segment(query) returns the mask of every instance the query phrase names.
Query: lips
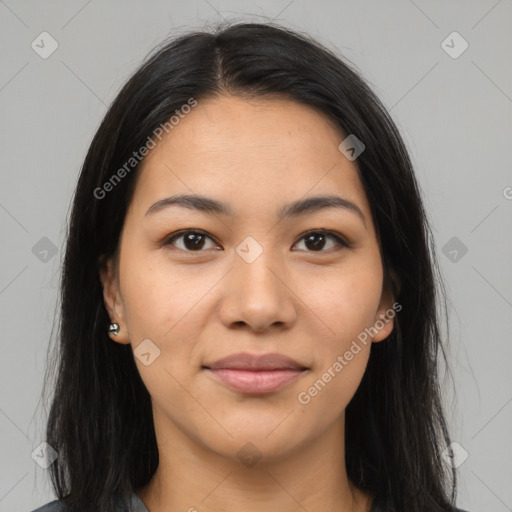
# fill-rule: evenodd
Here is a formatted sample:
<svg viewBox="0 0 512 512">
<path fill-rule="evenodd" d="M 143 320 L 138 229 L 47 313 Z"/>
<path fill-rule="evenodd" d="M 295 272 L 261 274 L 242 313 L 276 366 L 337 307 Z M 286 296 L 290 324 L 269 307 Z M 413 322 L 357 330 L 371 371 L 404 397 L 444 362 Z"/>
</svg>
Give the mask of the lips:
<svg viewBox="0 0 512 512">
<path fill-rule="evenodd" d="M 243 353 L 233 355 L 219 360 L 203 367 L 214 379 L 232 389 L 247 394 L 264 394 L 278 391 L 302 375 L 309 369 L 289 357 L 279 354 L 252 355 Z"/>
<path fill-rule="evenodd" d="M 303 370 L 307 368 L 296 361 L 282 354 L 272 353 L 260 355 L 253 355 L 245 353 L 240 353 L 229 356 L 204 366 L 210 370 L 226 369 L 230 369 L 254 371 L 273 370 Z"/>
</svg>

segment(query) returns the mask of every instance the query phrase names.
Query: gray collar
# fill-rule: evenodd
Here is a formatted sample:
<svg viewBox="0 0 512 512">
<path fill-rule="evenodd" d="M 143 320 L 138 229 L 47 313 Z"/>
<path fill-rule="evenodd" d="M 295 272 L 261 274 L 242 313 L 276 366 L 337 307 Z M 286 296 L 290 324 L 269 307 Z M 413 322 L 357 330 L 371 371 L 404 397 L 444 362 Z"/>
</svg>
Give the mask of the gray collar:
<svg viewBox="0 0 512 512">
<path fill-rule="evenodd" d="M 131 498 L 130 505 L 130 511 L 133 512 L 149 512 L 147 508 L 143 502 L 138 496 L 136 493 L 133 493 Z"/>
</svg>

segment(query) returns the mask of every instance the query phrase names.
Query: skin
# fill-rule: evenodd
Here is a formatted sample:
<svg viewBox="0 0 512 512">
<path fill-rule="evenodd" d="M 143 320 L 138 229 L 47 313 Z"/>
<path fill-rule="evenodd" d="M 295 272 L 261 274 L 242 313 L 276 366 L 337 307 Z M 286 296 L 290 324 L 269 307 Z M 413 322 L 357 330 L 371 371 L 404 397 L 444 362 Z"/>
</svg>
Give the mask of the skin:
<svg viewBox="0 0 512 512">
<path fill-rule="evenodd" d="M 111 339 L 135 348 L 148 338 L 161 352 L 148 367 L 135 357 L 138 370 L 151 396 L 160 461 L 156 474 L 147 486 L 136 491 L 151 512 L 200 511 L 289 512 L 369 511 L 372 498 L 351 484 L 346 475 L 344 444 L 345 409 L 357 389 L 365 371 L 372 344 L 386 339 L 394 327 L 391 319 L 306 406 L 296 396 L 310 387 L 346 351 L 361 332 L 375 324 L 394 303 L 389 290 L 384 287 L 381 255 L 369 204 L 355 165 L 337 149 L 345 137 L 324 114 L 284 98 L 270 97 L 250 101 L 230 96 L 201 100 L 144 159 L 123 227 L 118 264 L 110 260 L 100 274 L 110 319 L 120 324 L 120 332 Z M 238 352 L 286 354 L 310 369 L 277 393 L 253 396 L 231 390 L 207 374 L 201 365 Z M 358 204 L 367 223 L 348 209 L 330 208 L 277 222 L 276 211 L 285 203 L 320 194 L 336 194 Z M 230 204 L 236 215 L 232 218 L 173 206 L 152 215 L 144 215 L 155 201 L 179 193 L 205 195 Z M 165 247 L 163 240 L 182 229 L 199 229 L 209 234 L 197 250 L 182 237 Z M 345 248 L 329 236 L 317 246 L 307 242 L 307 230 L 333 230 L 354 244 Z M 260 256 L 249 264 L 235 250 L 250 235 L 263 248 Z M 250 441 L 263 457 L 250 468 L 236 454 Z"/>
</svg>

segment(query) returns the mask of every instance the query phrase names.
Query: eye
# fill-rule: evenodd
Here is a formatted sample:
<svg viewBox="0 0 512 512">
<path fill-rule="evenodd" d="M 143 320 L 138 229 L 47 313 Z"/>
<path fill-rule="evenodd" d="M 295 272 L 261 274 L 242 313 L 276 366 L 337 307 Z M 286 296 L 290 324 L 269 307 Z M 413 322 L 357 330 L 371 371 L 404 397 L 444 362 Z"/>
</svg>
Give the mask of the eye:
<svg viewBox="0 0 512 512">
<path fill-rule="evenodd" d="M 319 230 L 317 231 L 310 231 L 303 235 L 300 240 L 305 240 L 305 244 L 308 249 L 313 252 L 328 252 L 322 250 L 325 246 L 326 240 L 330 238 L 330 239 L 335 241 L 335 245 L 341 246 L 346 248 L 350 248 L 351 244 L 346 241 L 338 235 L 333 232 L 328 231 L 324 230 Z"/>
<path fill-rule="evenodd" d="M 183 239 L 183 245 L 177 249 L 183 250 L 187 252 L 201 252 L 201 250 L 205 245 L 204 241 L 207 239 L 214 240 L 204 232 L 199 230 L 183 230 L 172 235 L 166 239 L 163 243 L 163 245 L 174 245 L 175 240 Z"/>
<path fill-rule="evenodd" d="M 214 242 L 214 239 L 205 232 L 198 230 L 190 230 L 183 230 L 173 234 L 164 240 L 163 245 L 167 246 L 172 245 L 181 250 L 188 252 L 202 252 L 201 250 L 205 248 L 205 240 L 208 239 Z M 334 232 L 323 230 L 316 231 L 310 231 L 301 236 L 300 241 L 305 240 L 306 250 L 313 252 L 326 252 L 321 249 L 325 249 L 326 240 L 330 239 L 335 241 L 334 246 L 338 245 L 349 249 L 352 245 Z M 174 243 L 179 240 L 183 240 L 180 245 Z M 213 248 L 219 247 L 217 244 Z"/>
</svg>

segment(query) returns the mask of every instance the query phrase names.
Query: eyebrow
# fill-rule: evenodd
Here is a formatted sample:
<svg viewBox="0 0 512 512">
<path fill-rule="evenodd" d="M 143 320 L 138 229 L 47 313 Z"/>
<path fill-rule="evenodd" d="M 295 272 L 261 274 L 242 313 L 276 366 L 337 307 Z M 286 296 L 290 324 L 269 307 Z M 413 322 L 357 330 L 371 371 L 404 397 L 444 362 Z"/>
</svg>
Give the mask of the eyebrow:
<svg viewBox="0 0 512 512">
<path fill-rule="evenodd" d="M 360 208 L 350 200 L 334 195 L 321 195 L 295 201 L 285 205 L 280 208 L 277 214 L 279 220 L 295 217 L 329 208 L 341 208 L 358 215 L 366 227 L 366 220 L 364 215 Z M 210 214 L 223 215 L 233 217 L 235 213 L 228 204 L 219 201 L 215 199 L 195 194 L 178 194 L 157 201 L 146 212 L 145 216 L 152 215 L 169 207 L 174 206 L 178 206 Z"/>
</svg>

